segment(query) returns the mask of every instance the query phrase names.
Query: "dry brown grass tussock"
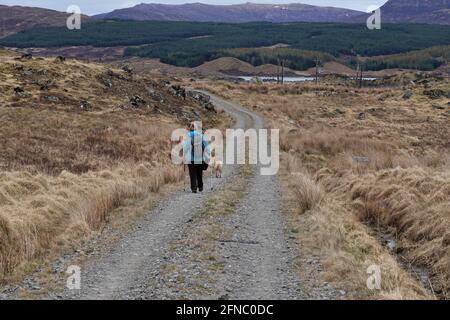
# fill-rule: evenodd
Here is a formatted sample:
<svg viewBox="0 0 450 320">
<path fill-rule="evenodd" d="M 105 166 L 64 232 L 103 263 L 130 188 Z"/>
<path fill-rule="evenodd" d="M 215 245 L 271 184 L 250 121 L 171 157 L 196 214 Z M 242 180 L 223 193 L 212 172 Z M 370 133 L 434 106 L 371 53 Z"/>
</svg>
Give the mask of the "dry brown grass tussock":
<svg viewBox="0 0 450 320">
<path fill-rule="evenodd" d="M 308 225 L 304 232 L 312 238 L 310 245 L 319 244 L 324 259 L 330 279 L 366 297 L 375 297 L 373 292 L 365 292 L 365 261 L 379 264 L 388 278 L 382 298 L 413 298 L 430 297 L 424 288 L 431 288 L 425 282 L 422 287 L 416 279 L 414 268 L 421 267 L 428 271 L 433 289 L 439 297 L 448 297 L 449 263 L 448 231 L 450 222 L 448 185 L 450 180 L 448 151 L 450 138 L 448 101 L 445 97 L 431 99 L 423 93 L 426 88 L 421 85 L 410 86 L 414 96 L 404 99 L 404 89 L 399 87 L 387 87 L 356 89 L 337 83 L 324 83 L 318 86 L 311 84 L 298 84 L 279 86 L 272 84 L 229 84 L 219 83 L 201 84 L 205 88 L 235 101 L 267 118 L 270 127 L 281 129 L 281 148 L 289 154 L 282 164 L 288 168 L 287 180 L 294 196 L 297 213 L 304 213 L 302 222 Z M 389 250 L 378 231 L 398 239 L 398 248 L 394 253 Z M 318 205 L 312 206 L 310 193 L 319 187 L 324 195 Z M 437 80 L 430 83 L 446 92 L 450 92 L 450 82 Z M 302 191 L 292 191 L 300 187 Z"/>
<path fill-rule="evenodd" d="M 0 241 L 0 273 L 3 277 L 12 272 L 21 264 L 37 257 L 56 246 L 63 246 L 87 236 L 94 231 L 99 230 L 110 217 L 110 213 L 130 199 L 139 199 L 152 192 L 157 193 L 163 185 L 180 181 L 183 177 L 182 169 L 175 167 L 169 167 L 159 168 L 147 163 L 134 166 L 123 166 L 110 171 L 92 172 L 81 175 L 72 174 L 66 171 L 55 177 L 51 177 L 43 175 L 32 175 L 26 172 L 9 172 L 0 174 L 0 227 L 2 231 Z"/>
<path fill-rule="evenodd" d="M 302 214 L 309 210 L 312 210 L 320 206 L 324 196 L 323 192 L 320 186 L 315 183 L 311 178 L 304 174 L 296 174 L 295 181 L 295 192 L 300 210 L 300 214 Z"/>
<path fill-rule="evenodd" d="M 171 147 L 170 138 L 173 130 L 185 126 L 189 121 L 200 117 L 208 125 L 218 127 L 229 119 L 208 110 L 194 101 L 177 96 L 167 79 L 149 74 L 138 75 L 106 65 L 82 62 L 70 59 L 60 63 L 53 58 L 37 59 L 17 59 L 17 54 L 0 50 L 0 161 L 0 280 L 17 280 L 28 267 L 38 260 L 43 260 L 68 248 L 76 247 L 78 243 L 89 239 L 109 221 L 115 222 L 114 208 L 142 207 L 156 197 L 162 186 L 179 181 L 183 176 L 181 169 L 172 165 L 169 155 Z M 124 217 L 124 224 L 133 221 L 133 217 Z"/>
<path fill-rule="evenodd" d="M 373 225 L 379 225 L 388 230 L 397 237 L 398 243 L 397 254 L 404 256 L 406 260 L 430 270 L 430 276 L 433 289 L 436 293 L 448 297 L 450 279 L 450 184 L 450 171 L 439 172 L 419 167 L 405 169 L 398 168 L 365 175 L 363 177 L 351 175 L 338 179 L 334 176 L 323 175 L 321 180 L 330 192 L 345 192 L 359 218 Z"/>
<path fill-rule="evenodd" d="M 372 237 L 369 228 L 360 222 L 359 217 L 352 212 L 352 208 L 347 208 L 344 202 L 331 196 L 316 178 L 310 176 L 296 157 L 291 154 L 285 157 L 285 175 L 287 172 L 287 188 L 295 200 L 297 207 L 295 212 L 301 215 L 298 237 L 304 254 L 311 254 L 316 255 L 318 251 L 324 257 L 322 261 L 326 271 L 323 276 L 326 281 L 334 283 L 337 287 L 345 289 L 351 298 L 392 299 L 422 299 L 431 297 L 409 273 L 402 269 L 394 257 L 389 254 L 376 238 Z M 380 268 L 382 277 L 381 290 L 369 290 L 366 285 L 369 276 L 367 272 L 368 268 L 375 265 Z"/>
</svg>

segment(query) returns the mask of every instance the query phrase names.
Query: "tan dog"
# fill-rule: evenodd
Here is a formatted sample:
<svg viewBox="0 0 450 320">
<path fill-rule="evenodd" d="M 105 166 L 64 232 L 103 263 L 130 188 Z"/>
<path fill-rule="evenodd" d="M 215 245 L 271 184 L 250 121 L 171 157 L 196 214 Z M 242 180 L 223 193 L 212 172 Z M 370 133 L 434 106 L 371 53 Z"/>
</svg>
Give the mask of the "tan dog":
<svg viewBox="0 0 450 320">
<path fill-rule="evenodd" d="M 222 178 L 223 168 L 223 162 L 219 160 L 216 160 L 215 157 L 212 157 L 211 160 L 211 166 L 215 172 L 216 176 L 216 178 Z"/>
</svg>

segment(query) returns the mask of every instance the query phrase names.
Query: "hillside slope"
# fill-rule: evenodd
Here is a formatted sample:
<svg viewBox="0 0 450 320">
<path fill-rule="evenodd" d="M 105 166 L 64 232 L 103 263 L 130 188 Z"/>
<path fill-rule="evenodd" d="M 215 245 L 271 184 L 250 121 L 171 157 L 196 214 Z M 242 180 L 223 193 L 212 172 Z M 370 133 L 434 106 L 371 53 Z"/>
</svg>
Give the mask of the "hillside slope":
<svg viewBox="0 0 450 320">
<path fill-rule="evenodd" d="M 138 76 L 128 68 L 118 69 L 104 65 L 65 59 L 21 57 L 11 52 L 0 49 L 0 145 L 2 150 L 0 160 L 0 283 L 6 283 L 10 277 L 20 276 L 27 263 L 69 248 L 89 238 L 111 221 L 123 215 L 122 225 L 129 223 L 133 218 L 147 211 L 151 199 L 155 199 L 165 185 L 182 180 L 183 170 L 173 165 L 169 155 L 171 149 L 170 138 L 174 129 L 185 127 L 192 120 L 201 119 L 213 127 L 218 127 L 221 116 L 192 98 L 183 99 L 179 89 L 164 78 L 153 75 Z"/>
<path fill-rule="evenodd" d="M 35 27 L 48 26 L 64 26 L 69 15 L 67 13 L 51 10 L 39 8 L 18 6 L 10 6 L 0 5 L 0 37 L 2 37 Z M 82 16 L 82 22 L 91 20 L 92 19 L 86 16 Z"/>
<path fill-rule="evenodd" d="M 116 10 L 112 12 L 96 16 L 96 18 L 103 19 L 145 20 L 178 21 L 219 22 L 232 22 L 236 23 L 260 21 L 274 22 L 276 23 L 302 21 L 307 22 L 338 22 L 360 14 L 360 12 L 352 10 L 330 7 L 323 7 L 300 4 L 277 5 L 267 4 L 259 4 L 249 3 L 234 5 L 213 5 L 198 3 L 192 3 L 190 4 L 176 5 L 154 4 L 140 4 L 134 7 L 130 8 Z"/>
<path fill-rule="evenodd" d="M 382 18 L 382 22 L 387 23 L 416 23 L 439 24 L 450 25 L 450 0 L 422 0 L 418 1 L 404 0 L 390 0 L 381 7 Z M 352 20 L 355 22 L 362 22 L 367 19 L 368 15 L 363 15 Z"/>
<path fill-rule="evenodd" d="M 207 62 L 193 69 L 194 70 L 202 74 L 217 74 L 221 73 L 226 75 L 237 76 L 243 75 L 252 76 L 260 76 L 277 75 L 277 66 L 269 64 L 265 65 L 256 66 L 256 67 L 248 63 L 235 58 L 229 57 L 224 57 L 218 59 Z M 285 75 L 288 76 L 297 74 L 297 72 L 291 69 L 285 68 Z"/>
</svg>

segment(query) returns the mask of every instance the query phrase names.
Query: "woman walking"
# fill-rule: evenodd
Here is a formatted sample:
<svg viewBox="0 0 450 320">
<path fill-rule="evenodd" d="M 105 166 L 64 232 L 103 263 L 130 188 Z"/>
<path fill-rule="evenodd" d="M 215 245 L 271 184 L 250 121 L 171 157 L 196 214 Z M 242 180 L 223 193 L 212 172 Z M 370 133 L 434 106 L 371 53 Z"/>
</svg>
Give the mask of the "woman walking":
<svg viewBox="0 0 450 320">
<path fill-rule="evenodd" d="M 185 165 L 188 166 L 192 192 L 195 193 L 199 192 L 203 192 L 204 188 L 203 177 L 203 171 L 207 170 L 208 166 L 207 162 L 206 157 L 209 151 L 209 147 L 208 143 L 203 134 L 198 128 L 197 123 L 190 123 L 189 131 L 185 139 L 183 148 L 185 157 Z"/>
</svg>

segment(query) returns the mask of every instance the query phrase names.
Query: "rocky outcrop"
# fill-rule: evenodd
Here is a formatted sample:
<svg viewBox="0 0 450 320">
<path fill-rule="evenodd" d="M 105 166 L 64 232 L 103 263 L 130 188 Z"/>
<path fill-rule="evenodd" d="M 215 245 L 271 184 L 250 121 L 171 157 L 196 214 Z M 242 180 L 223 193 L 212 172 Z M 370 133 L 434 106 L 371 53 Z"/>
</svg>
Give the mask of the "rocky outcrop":
<svg viewBox="0 0 450 320">
<path fill-rule="evenodd" d="M 211 97 L 210 96 L 198 91 L 187 91 L 186 96 L 191 99 L 194 100 L 205 108 L 207 111 L 212 112 L 217 112 L 217 111 L 214 105 L 211 101 Z"/>
</svg>

